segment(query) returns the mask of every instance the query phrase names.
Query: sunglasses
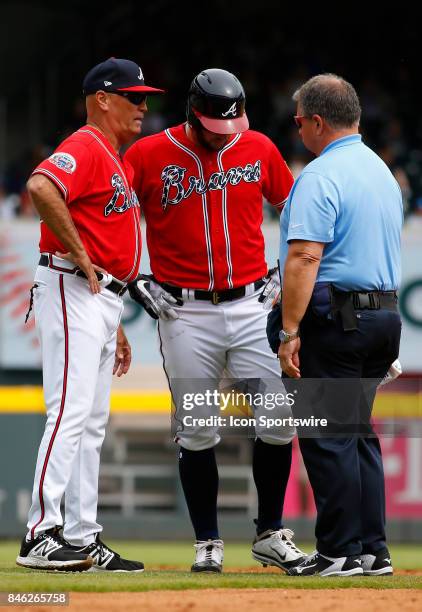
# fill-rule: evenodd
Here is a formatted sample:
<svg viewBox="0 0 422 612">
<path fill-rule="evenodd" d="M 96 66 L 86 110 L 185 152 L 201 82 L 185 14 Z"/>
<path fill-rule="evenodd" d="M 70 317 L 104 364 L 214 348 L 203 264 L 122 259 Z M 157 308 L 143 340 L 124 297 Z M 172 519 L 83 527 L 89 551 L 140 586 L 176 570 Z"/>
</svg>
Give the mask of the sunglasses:
<svg viewBox="0 0 422 612">
<path fill-rule="evenodd" d="M 297 115 L 293 117 L 295 123 L 297 127 L 297 128 L 301 129 L 302 127 L 302 120 L 305 118 L 310 118 L 304 115 Z"/>
<path fill-rule="evenodd" d="M 138 106 L 142 104 L 146 101 L 147 97 L 148 96 L 143 93 L 135 92 L 113 91 L 115 92 L 108 92 L 125 98 L 132 104 Z"/>
</svg>

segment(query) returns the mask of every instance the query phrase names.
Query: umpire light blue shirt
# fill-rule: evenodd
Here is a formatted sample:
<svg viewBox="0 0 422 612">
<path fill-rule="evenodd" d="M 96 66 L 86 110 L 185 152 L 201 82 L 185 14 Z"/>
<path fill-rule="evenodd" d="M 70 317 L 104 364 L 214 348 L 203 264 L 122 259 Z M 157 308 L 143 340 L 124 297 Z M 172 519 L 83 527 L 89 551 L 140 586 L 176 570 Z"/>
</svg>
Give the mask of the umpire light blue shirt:
<svg viewBox="0 0 422 612">
<path fill-rule="evenodd" d="M 318 157 L 306 166 L 294 184 L 281 217 L 280 265 L 283 272 L 289 241 L 296 239 L 325 243 L 323 254 L 316 282 L 330 282 L 343 291 L 358 290 L 391 290 L 399 288 L 401 273 L 400 241 L 403 218 L 402 196 L 399 186 L 385 163 L 369 148 L 362 142 L 360 134 L 356 134 L 338 139 L 329 144 Z"/>
</svg>

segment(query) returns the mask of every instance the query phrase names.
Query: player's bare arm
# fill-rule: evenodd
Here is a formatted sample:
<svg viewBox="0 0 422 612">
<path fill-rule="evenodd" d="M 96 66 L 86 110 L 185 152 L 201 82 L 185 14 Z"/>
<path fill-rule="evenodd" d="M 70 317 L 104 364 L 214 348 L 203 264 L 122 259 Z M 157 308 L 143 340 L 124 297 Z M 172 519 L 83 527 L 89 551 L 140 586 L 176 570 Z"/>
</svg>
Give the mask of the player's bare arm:
<svg viewBox="0 0 422 612">
<path fill-rule="evenodd" d="M 77 230 L 74 224 L 66 204 L 54 184 L 46 177 L 39 175 L 34 175 L 29 180 L 27 184 L 28 191 L 37 210 L 41 218 L 67 248 L 72 261 L 81 268 L 86 275 L 92 293 L 99 293 L 101 289 L 93 266 L 83 245 Z"/>
<path fill-rule="evenodd" d="M 131 348 L 128 340 L 124 332 L 122 325 L 120 324 L 117 331 L 117 340 L 115 358 L 115 362 L 113 370 L 113 374 L 115 374 L 119 377 L 127 373 L 130 367 L 131 361 Z"/>
<path fill-rule="evenodd" d="M 284 268 L 283 283 L 282 318 L 284 331 L 291 333 L 297 332 L 301 321 L 309 304 L 316 279 L 324 247 L 323 243 L 299 240 L 295 240 L 290 242 L 288 254 Z M 296 338 L 284 344 L 280 344 L 279 353 L 280 364 L 283 371 L 289 376 L 295 378 L 300 378 L 299 361 L 300 338 Z"/>
</svg>

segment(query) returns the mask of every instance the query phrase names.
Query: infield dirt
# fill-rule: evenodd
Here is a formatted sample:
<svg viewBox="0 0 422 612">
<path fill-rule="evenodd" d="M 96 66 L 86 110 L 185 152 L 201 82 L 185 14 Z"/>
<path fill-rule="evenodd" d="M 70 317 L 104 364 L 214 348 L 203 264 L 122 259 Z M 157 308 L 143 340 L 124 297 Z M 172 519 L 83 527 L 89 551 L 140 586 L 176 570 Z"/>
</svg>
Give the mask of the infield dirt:
<svg viewBox="0 0 422 612">
<path fill-rule="evenodd" d="M 290 612 L 300 612 L 312 608 L 312 612 L 361 612 L 365 610 L 372 612 L 420 612 L 422 608 L 422 590 L 414 589 L 391 589 L 383 590 L 350 588 L 350 589 L 311 590 L 261 589 L 207 589 L 195 591 L 152 591 L 140 593 L 124 593 L 118 592 L 102 593 L 71 593 L 69 610 L 81 612 L 88 610 L 92 612 L 120 612 L 130 610 L 141 610 L 145 612 L 219 612 L 226 610 L 233 612 L 269 612 L 284 609 Z M 34 612 L 46 608 L 19 608 Z"/>
</svg>

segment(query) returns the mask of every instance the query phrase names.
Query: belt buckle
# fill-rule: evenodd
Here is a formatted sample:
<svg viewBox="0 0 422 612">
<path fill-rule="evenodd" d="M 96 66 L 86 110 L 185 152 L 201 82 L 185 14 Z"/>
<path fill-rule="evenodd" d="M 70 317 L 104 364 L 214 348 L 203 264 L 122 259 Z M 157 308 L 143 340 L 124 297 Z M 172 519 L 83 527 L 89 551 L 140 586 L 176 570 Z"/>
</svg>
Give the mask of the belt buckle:
<svg viewBox="0 0 422 612">
<path fill-rule="evenodd" d="M 212 302 L 214 305 L 218 305 L 219 301 L 219 296 L 218 292 L 214 291 L 212 293 Z"/>
<path fill-rule="evenodd" d="M 376 309 L 376 310 L 380 309 L 380 297 L 378 293 L 368 293 L 369 297 L 370 305 L 371 309 Z"/>
</svg>

